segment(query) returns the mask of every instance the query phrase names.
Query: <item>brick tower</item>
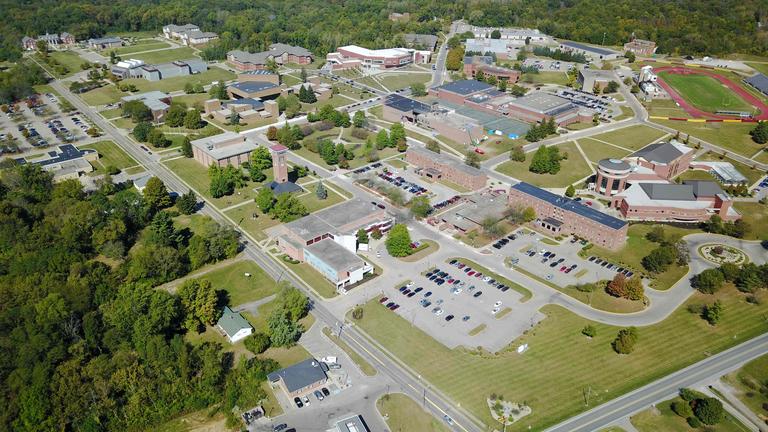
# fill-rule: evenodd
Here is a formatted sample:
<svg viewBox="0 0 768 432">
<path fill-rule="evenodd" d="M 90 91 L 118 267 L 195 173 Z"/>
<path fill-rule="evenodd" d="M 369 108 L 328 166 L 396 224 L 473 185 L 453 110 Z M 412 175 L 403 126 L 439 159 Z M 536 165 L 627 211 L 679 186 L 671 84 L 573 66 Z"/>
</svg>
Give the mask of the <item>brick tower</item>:
<svg viewBox="0 0 768 432">
<path fill-rule="evenodd" d="M 280 144 L 277 144 L 270 147 L 272 155 L 274 176 L 274 182 L 280 184 L 288 181 L 288 168 L 286 158 L 288 148 Z"/>
</svg>

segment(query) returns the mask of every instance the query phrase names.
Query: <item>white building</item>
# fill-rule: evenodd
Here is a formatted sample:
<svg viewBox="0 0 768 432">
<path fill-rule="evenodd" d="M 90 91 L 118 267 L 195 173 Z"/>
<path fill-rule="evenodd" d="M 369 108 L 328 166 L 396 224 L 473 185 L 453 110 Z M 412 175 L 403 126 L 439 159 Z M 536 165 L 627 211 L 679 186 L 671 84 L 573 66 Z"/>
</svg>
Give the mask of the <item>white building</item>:
<svg viewBox="0 0 768 432">
<path fill-rule="evenodd" d="M 252 334 L 253 329 L 249 322 L 239 313 L 233 311 L 227 306 L 225 306 L 221 317 L 215 326 L 226 336 L 230 343 L 235 343 L 243 339 Z"/>
</svg>

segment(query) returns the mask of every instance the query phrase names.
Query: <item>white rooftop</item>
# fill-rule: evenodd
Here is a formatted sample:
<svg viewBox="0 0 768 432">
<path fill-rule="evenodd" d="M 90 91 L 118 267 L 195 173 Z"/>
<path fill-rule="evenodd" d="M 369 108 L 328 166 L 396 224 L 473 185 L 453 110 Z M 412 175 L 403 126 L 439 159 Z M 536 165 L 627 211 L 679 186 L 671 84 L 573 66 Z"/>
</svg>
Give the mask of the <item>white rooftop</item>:
<svg viewBox="0 0 768 432">
<path fill-rule="evenodd" d="M 354 45 L 349 45 L 347 46 L 339 47 L 339 48 L 362 56 L 375 57 L 399 57 L 405 55 L 410 55 L 412 51 L 408 49 L 404 48 L 393 48 L 372 50 L 370 49 Z"/>
</svg>

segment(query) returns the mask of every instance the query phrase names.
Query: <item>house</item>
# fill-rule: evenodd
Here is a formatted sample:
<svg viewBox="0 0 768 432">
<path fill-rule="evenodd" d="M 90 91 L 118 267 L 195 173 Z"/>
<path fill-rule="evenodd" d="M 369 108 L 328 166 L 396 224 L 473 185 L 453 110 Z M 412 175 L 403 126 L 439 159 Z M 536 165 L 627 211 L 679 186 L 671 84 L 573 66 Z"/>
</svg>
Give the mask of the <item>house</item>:
<svg viewBox="0 0 768 432">
<path fill-rule="evenodd" d="M 279 386 L 289 398 L 297 397 L 309 394 L 321 388 L 327 383 L 328 379 L 326 373 L 328 369 L 327 365 L 313 358 L 311 358 L 274 372 L 267 375 L 268 381 L 273 385 Z"/>
<path fill-rule="evenodd" d="M 219 38 L 218 34 L 214 32 L 203 32 L 199 30 L 194 30 L 181 33 L 180 38 L 183 44 L 188 46 L 205 44 L 210 42 Z"/>
<path fill-rule="evenodd" d="M 421 64 L 425 64 L 430 62 L 432 51 L 423 51 L 407 48 L 398 48 L 378 49 L 374 50 L 354 45 L 348 45 L 337 48 L 336 52 L 329 53 L 326 57 L 327 62 L 331 65 L 332 69 L 337 70 L 354 68 L 375 69 L 387 69 L 405 66 L 412 63 Z"/>
<path fill-rule="evenodd" d="M 96 38 L 88 39 L 86 42 L 89 48 L 93 49 L 102 50 L 109 48 L 115 48 L 120 47 L 124 45 L 124 41 L 120 38 L 116 37 L 105 37 L 101 38 Z"/>
<path fill-rule="evenodd" d="M 233 311 L 227 306 L 225 306 L 221 317 L 216 324 L 216 328 L 218 329 L 226 336 L 230 343 L 235 343 L 243 339 L 252 334 L 253 329 L 249 322 L 239 313 Z"/>
<path fill-rule="evenodd" d="M 44 41 L 47 45 L 49 49 L 56 49 L 70 47 L 76 43 L 75 37 L 71 34 L 63 31 L 61 34 L 46 34 L 37 36 L 37 38 L 33 38 L 25 35 L 22 39 L 22 47 L 26 50 L 36 50 L 38 41 Z"/>
<path fill-rule="evenodd" d="M 234 132 L 225 132 L 225 133 L 191 141 L 194 159 L 201 164 L 206 167 L 213 165 L 221 167 L 230 165 L 236 167 L 238 167 L 249 160 L 250 153 L 259 146 L 249 138 Z"/>
<path fill-rule="evenodd" d="M 133 180 L 133 185 L 137 190 L 138 192 L 143 194 L 143 192 L 149 180 L 153 176 L 149 175 L 145 175 L 140 177 Z"/>
<path fill-rule="evenodd" d="M 289 63 L 295 63 L 301 65 L 305 65 L 310 64 L 313 60 L 313 56 L 311 52 L 305 48 L 279 43 L 270 44 L 269 50 L 255 53 L 251 53 L 239 50 L 232 50 L 227 53 L 227 60 L 231 66 L 240 71 L 261 70 L 267 69 L 268 63 L 272 61 L 279 65 Z"/>
<path fill-rule="evenodd" d="M 170 24 L 163 27 L 163 32 L 164 36 L 168 39 L 181 38 L 182 34 L 187 32 L 200 31 L 200 28 L 196 25 L 192 24 L 178 25 Z"/>
<path fill-rule="evenodd" d="M 171 96 L 166 93 L 158 91 L 152 91 L 148 92 L 127 96 L 121 98 L 121 103 L 137 100 L 142 102 L 150 109 L 155 123 L 162 123 L 170 107 L 171 101 Z"/>
<path fill-rule="evenodd" d="M 17 158 L 16 163 L 23 164 L 29 163 L 41 166 L 44 170 L 53 173 L 53 181 L 57 182 L 70 179 L 76 179 L 94 170 L 90 162 L 98 160 L 99 156 L 97 151 L 92 149 L 80 149 L 71 144 L 64 144 L 53 150 L 47 151 L 43 157 L 32 160 L 28 160 L 24 158 Z"/>
</svg>

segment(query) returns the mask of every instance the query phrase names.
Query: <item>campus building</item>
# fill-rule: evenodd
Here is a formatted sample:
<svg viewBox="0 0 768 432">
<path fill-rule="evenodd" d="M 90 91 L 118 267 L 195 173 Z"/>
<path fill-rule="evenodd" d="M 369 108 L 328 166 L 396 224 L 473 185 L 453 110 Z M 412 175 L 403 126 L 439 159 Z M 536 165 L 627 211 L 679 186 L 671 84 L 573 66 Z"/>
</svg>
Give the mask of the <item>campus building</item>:
<svg viewBox="0 0 768 432">
<path fill-rule="evenodd" d="M 93 49 L 102 50 L 110 48 L 116 48 L 124 46 L 124 42 L 121 38 L 115 37 L 105 37 L 103 38 L 96 38 L 88 39 L 86 42 L 89 48 Z"/>
<path fill-rule="evenodd" d="M 662 142 L 651 144 L 627 156 L 625 160 L 638 167 L 633 170 L 632 180 L 655 180 L 658 178 L 670 180 L 688 169 L 692 161 L 694 154 L 694 149 L 687 146 L 675 140 L 667 142 Z"/>
<path fill-rule="evenodd" d="M 516 50 L 520 47 L 524 46 L 524 41 L 504 39 L 476 38 L 470 38 L 465 41 L 465 52 L 472 53 L 479 53 L 482 55 L 487 55 L 494 54 L 496 58 L 501 60 L 516 59 Z"/>
<path fill-rule="evenodd" d="M 166 115 L 170 107 L 172 97 L 166 93 L 158 91 L 151 91 L 143 93 L 127 96 L 121 98 L 121 103 L 137 100 L 142 102 L 150 109 L 154 123 L 163 123 Z"/>
<path fill-rule="evenodd" d="M 180 38 L 183 44 L 187 46 L 200 45 L 208 43 L 219 38 L 218 34 L 214 32 L 205 32 L 198 30 L 195 30 L 182 33 Z"/>
<path fill-rule="evenodd" d="M 201 73 L 207 71 L 208 67 L 205 61 L 198 59 L 188 59 L 153 65 L 141 65 L 138 70 L 143 78 L 149 81 L 158 81 L 164 79 Z"/>
<path fill-rule="evenodd" d="M 267 379 L 272 385 L 280 387 L 290 399 L 309 394 L 321 388 L 327 383 L 328 379 L 326 372 L 329 370 L 325 363 L 320 362 L 313 358 L 311 358 L 282 369 L 271 373 L 267 375 Z"/>
<path fill-rule="evenodd" d="M 40 35 L 35 38 L 27 36 L 22 37 L 22 45 L 25 50 L 31 51 L 37 49 L 37 41 L 44 41 L 49 49 L 56 49 L 68 47 L 74 45 L 76 41 L 74 36 L 66 32 L 62 32 L 61 34 L 48 34 Z"/>
<path fill-rule="evenodd" d="M 406 47 L 420 50 L 424 50 L 435 51 L 436 47 L 437 47 L 438 37 L 434 35 L 424 34 L 416 34 L 410 33 L 403 35 L 403 39 L 406 43 Z"/>
<path fill-rule="evenodd" d="M 345 287 L 363 280 L 365 276 L 373 272 L 373 266 L 368 263 L 357 255 L 357 231 L 362 229 L 369 233 L 375 229 L 386 233 L 395 221 L 385 210 L 385 205 L 360 199 L 352 199 L 277 227 L 273 230 L 277 246 L 292 259 L 308 263 L 335 285 L 339 291 L 345 291 Z"/>
<path fill-rule="evenodd" d="M 164 36 L 168 39 L 181 38 L 183 34 L 187 32 L 200 31 L 200 28 L 196 25 L 188 23 L 183 25 L 170 24 L 163 27 L 163 32 Z"/>
<path fill-rule="evenodd" d="M 607 87 L 608 83 L 612 81 L 618 81 L 616 74 L 612 71 L 608 71 L 592 69 L 580 69 L 577 78 L 578 88 L 585 92 L 593 93 L 596 88 L 601 92 Z"/>
<path fill-rule="evenodd" d="M 559 48 L 563 51 L 569 52 L 577 54 L 581 54 L 593 60 L 611 60 L 619 58 L 622 54 L 616 51 L 604 48 L 584 44 L 570 41 L 564 41 L 559 43 Z"/>
<path fill-rule="evenodd" d="M 289 63 L 294 63 L 302 65 L 310 64 L 313 60 L 313 56 L 311 52 L 305 48 L 279 43 L 270 44 L 269 50 L 255 53 L 251 53 L 239 50 L 232 50 L 227 53 L 227 61 L 236 69 L 240 71 L 261 70 L 267 69 L 270 61 L 274 61 L 278 65 Z"/>
<path fill-rule="evenodd" d="M 462 163 L 446 155 L 440 153 L 436 153 L 421 147 L 410 146 L 406 153 L 406 162 L 417 167 L 421 175 L 436 180 L 444 179 L 471 190 L 480 190 L 486 186 L 488 178 L 486 174 L 481 170 Z"/>
<path fill-rule="evenodd" d="M 253 124 L 268 118 L 277 118 L 279 115 L 279 109 L 276 101 L 272 100 L 268 100 L 264 101 L 257 98 L 240 98 L 222 101 L 218 99 L 212 99 L 204 101 L 204 113 L 211 116 L 215 120 L 223 124 L 229 122 L 232 118 L 233 112 L 237 112 L 239 124 L 248 125 Z"/>
<path fill-rule="evenodd" d="M 356 68 L 377 70 L 401 67 L 413 63 L 422 64 L 430 62 L 432 51 L 424 51 L 406 48 L 393 48 L 372 50 L 354 45 L 339 47 L 336 52 L 329 53 L 326 57 L 327 62 L 331 65 L 332 69 L 337 70 Z"/>
<path fill-rule="evenodd" d="M 111 73 L 121 79 L 139 78 L 143 76 L 143 71 L 142 67 L 146 64 L 143 60 L 133 59 L 128 59 L 126 60 L 122 60 L 118 62 L 111 67 Z"/>
<path fill-rule="evenodd" d="M 237 82 L 227 86 L 227 92 L 230 98 L 251 98 L 255 99 L 274 98 L 278 97 L 283 91 L 281 87 L 271 82 L 261 81 L 245 81 L 243 82 Z"/>
<path fill-rule="evenodd" d="M 250 153 L 258 147 L 251 139 L 234 132 L 226 132 L 224 133 L 191 141 L 194 159 L 205 167 L 212 165 L 222 167 L 230 165 L 238 167 L 243 163 L 249 160 Z"/>
<path fill-rule="evenodd" d="M 764 95 L 768 96 L 768 76 L 761 73 L 752 76 L 744 80 L 745 83 L 751 86 L 760 92 Z"/>
<path fill-rule="evenodd" d="M 688 180 L 681 184 L 673 183 L 663 183 L 641 182 L 635 183 L 625 190 L 612 198 L 612 206 L 620 211 L 623 217 L 629 220 L 656 221 L 665 222 L 686 222 L 693 223 L 707 221 L 714 215 L 718 215 L 725 221 L 733 221 L 741 217 L 737 211 L 732 207 L 732 200 L 714 181 L 700 181 Z"/>
<path fill-rule="evenodd" d="M 281 85 L 279 74 L 266 70 L 251 70 L 238 73 L 236 80 L 238 82 L 254 81 L 265 82 L 269 82 L 277 85 Z"/>
<path fill-rule="evenodd" d="M 53 181 L 57 182 L 70 179 L 77 179 L 81 176 L 93 171 L 93 167 L 90 162 L 97 160 L 99 156 L 97 151 L 92 149 L 79 149 L 73 145 L 69 144 L 59 146 L 54 150 L 50 150 L 45 153 L 44 157 L 32 160 L 28 160 L 24 158 L 17 158 L 16 163 L 23 164 L 29 163 L 41 166 L 44 170 L 53 174 Z"/>
<path fill-rule="evenodd" d="M 491 64 L 492 58 L 488 56 L 469 56 L 464 58 L 464 62 L 463 71 L 466 76 L 474 79 L 477 73 L 480 72 L 486 77 L 491 76 L 495 77 L 497 81 L 506 81 L 510 83 L 517 83 L 521 75 L 520 71 L 494 66 Z"/>
<path fill-rule="evenodd" d="M 270 152 L 272 156 L 273 180 L 269 185 L 274 195 L 296 192 L 304 190 L 289 179 L 287 158 L 288 154 L 288 148 L 280 144 L 270 146 Z"/>
<path fill-rule="evenodd" d="M 471 32 L 475 38 L 491 38 L 493 31 L 498 30 L 500 34 L 500 40 L 519 41 L 523 43 L 527 41 L 531 43 L 544 43 L 551 39 L 547 35 L 541 32 L 537 29 L 519 28 L 504 28 L 484 27 L 474 26 L 467 24 L 460 24 L 457 28 L 457 34 Z"/>
<path fill-rule="evenodd" d="M 525 208 L 532 207 L 536 213 L 536 224 L 541 228 L 552 233 L 554 236 L 575 234 L 599 246 L 613 250 L 617 250 L 624 246 L 626 239 L 628 226 L 627 222 L 594 209 L 591 207 L 566 197 L 560 196 L 527 183 L 523 182 L 511 186 L 509 194 L 509 204 L 513 207 Z"/>
<path fill-rule="evenodd" d="M 509 209 L 507 196 L 497 192 L 489 191 L 484 193 L 478 193 L 465 198 L 460 205 L 449 212 L 444 213 L 441 218 L 442 223 L 451 228 L 462 233 L 466 233 L 474 230 L 481 229 L 485 220 L 492 220 L 496 222 L 501 220 L 506 216 Z"/>
<path fill-rule="evenodd" d="M 657 49 L 656 43 L 653 41 L 634 38 L 634 39 L 624 44 L 623 48 L 625 52 L 629 51 L 639 56 L 649 57 L 654 55 Z"/>
<path fill-rule="evenodd" d="M 383 119 L 392 122 L 400 122 L 414 124 L 436 132 L 454 141 L 467 144 L 482 137 L 484 130 L 474 119 L 459 114 L 452 110 L 441 108 L 435 104 L 431 105 L 393 93 L 385 97 L 383 105 Z"/>
<path fill-rule="evenodd" d="M 335 429 L 328 430 L 330 432 L 371 432 L 361 415 L 354 415 L 342 419 L 336 422 Z"/>
</svg>

